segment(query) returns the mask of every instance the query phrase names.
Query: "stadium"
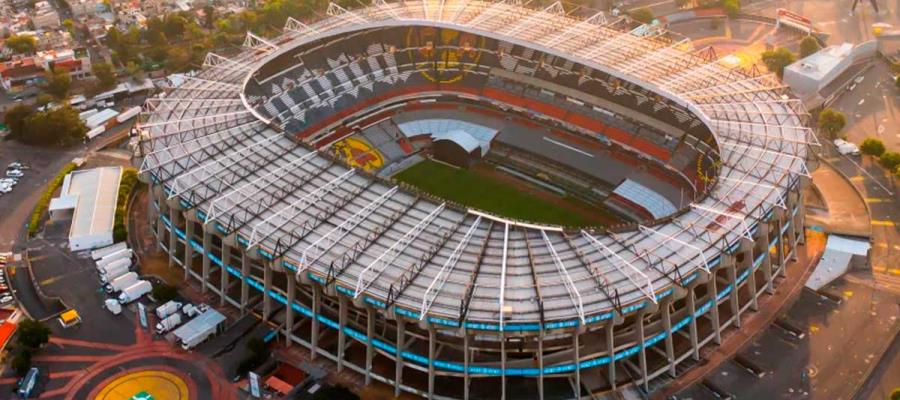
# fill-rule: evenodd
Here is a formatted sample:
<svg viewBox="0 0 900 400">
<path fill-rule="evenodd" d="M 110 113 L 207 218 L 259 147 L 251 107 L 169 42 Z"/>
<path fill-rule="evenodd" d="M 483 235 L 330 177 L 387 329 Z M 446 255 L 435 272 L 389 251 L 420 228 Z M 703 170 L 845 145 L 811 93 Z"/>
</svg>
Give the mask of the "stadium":
<svg viewBox="0 0 900 400">
<path fill-rule="evenodd" d="M 137 130 L 135 161 L 151 191 L 148 219 L 171 264 L 226 303 L 275 325 L 285 341 L 374 380 L 422 397 L 460 399 L 585 399 L 634 384 L 646 391 L 697 364 L 702 346 L 719 344 L 724 331 L 740 327 L 742 314 L 758 309 L 758 298 L 771 292 L 803 239 L 802 189 L 808 184 L 808 147 L 816 141 L 803 108 L 772 75 L 761 75 L 654 26 L 597 14 L 581 17 L 569 13 L 558 3 L 537 10 L 512 1 L 425 0 L 421 2 L 376 3 L 350 11 L 332 3 L 325 18 L 305 24 L 290 18 L 281 36 L 268 39 L 248 34 L 242 50 L 228 57 L 209 53 L 203 69 L 175 88 L 148 101 Z"/>
</svg>

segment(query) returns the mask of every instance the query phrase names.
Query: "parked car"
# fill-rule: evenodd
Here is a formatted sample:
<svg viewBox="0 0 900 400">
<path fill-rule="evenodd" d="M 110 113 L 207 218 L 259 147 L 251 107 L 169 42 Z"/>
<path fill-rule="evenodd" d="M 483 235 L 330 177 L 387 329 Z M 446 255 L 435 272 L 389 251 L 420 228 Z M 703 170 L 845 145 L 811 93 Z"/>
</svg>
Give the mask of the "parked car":
<svg viewBox="0 0 900 400">
<path fill-rule="evenodd" d="M 0 297 L 0 304 L 5 304 L 13 301 L 13 297 L 10 295 L 3 295 L 5 296 Z"/>
<path fill-rule="evenodd" d="M 16 177 L 16 178 L 25 176 L 24 175 L 24 173 L 20 170 L 15 169 L 11 170 L 7 170 L 6 172 L 6 176 L 9 177 Z"/>
<path fill-rule="evenodd" d="M 853 155 L 855 156 L 861 154 L 859 147 L 855 144 L 846 141 L 842 139 L 835 139 L 834 144 L 837 148 L 839 153 L 843 155 Z"/>
</svg>

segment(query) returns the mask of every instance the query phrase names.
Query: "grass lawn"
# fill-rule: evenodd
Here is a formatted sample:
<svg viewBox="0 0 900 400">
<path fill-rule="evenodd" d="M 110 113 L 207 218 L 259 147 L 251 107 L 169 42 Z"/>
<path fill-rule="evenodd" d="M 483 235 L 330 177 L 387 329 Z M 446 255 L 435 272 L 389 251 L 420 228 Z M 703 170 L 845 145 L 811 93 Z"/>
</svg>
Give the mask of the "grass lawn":
<svg viewBox="0 0 900 400">
<path fill-rule="evenodd" d="M 405 170 L 393 177 L 398 180 L 412 185 L 424 191 L 442 198 L 504 217 L 539 223 L 573 226 L 583 226 L 603 224 L 605 213 L 598 208 L 595 219 L 574 211 L 560 204 L 572 201 L 560 197 L 557 203 L 540 198 L 525 190 L 528 184 L 523 181 L 520 185 L 515 185 L 492 176 L 467 170 L 458 169 L 430 160 L 426 160 Z"/>
</svg>

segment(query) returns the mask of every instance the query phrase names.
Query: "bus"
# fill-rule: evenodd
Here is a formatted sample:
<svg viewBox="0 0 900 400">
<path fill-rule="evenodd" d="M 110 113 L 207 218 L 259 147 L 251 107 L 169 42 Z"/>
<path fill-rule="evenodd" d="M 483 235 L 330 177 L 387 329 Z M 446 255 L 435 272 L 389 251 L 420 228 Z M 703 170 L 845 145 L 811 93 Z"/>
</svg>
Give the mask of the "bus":
<svg viewBox="0 0 900 400">
<path fill-rule="evenodd" d="M 39 376 L 39 369 L 36 367 L 32 367 L 25 376 L 19 383 L 18 392 L 17 390 L 18 396 L 22 399 L 27 399 L 32 393 L 37 383 Z"/>
</svg>

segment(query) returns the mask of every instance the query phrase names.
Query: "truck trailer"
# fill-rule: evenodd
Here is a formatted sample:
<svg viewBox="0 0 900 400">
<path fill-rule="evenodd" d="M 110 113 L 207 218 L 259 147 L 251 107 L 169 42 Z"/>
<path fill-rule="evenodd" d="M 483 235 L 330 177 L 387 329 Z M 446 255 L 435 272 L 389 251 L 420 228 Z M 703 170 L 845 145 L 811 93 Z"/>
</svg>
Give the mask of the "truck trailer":
<svg viewBox="0 0 900 400">
<path fill-rule="evenodd" d="M 123 241 L 109 246 L 104 247 L 91 251 L 92 260 L 96 261 L 121 250 L 127 250 L 127 243 Z"/>
<path fill-rule="evenodd" d="M 112 263 L 122 259 L 131 259 L 133 255 L 133 251 L 130 249 L 124 249 L 108 255 L 95 262 L 98 269 L 102 268 Z"/>
<path fill-rule="evenodd" d="M 172 300 L 158 307 L 155 311 L 158 318 L 164 319 L 173 314 L 177 312 L 182 307 L 182 303 L 178 302 L 174 300 Z"/>
<path fill-rule="evenodd" d="M 185 350 L 190 350 L 220 331 L 224 328 L 225 316 L 213 309 L 209 309 L 183 325 L 174 331 L 174 334 Z"/>
<path fill-rule="evenodd" d="M 170 331 L 182 323 L 181 314 L 176 311 L 175 313 L 170 315 L 163 319 L 158 322 L 155 327 L 157 334 L 161 335 L 165 333 Z"/>
<path fill-rule="evenodd" d="M 143 296 L 147 294 L 152 290 L 152 286 L 150 282 L 145 280 L 140 280 L 134 284 L 122 290 L 118 297 L 119 304 L 127 304 L 134 301 Z"/>
<path fill-rule="evenodd" d="M 139 278 L 136 272 L 128 272 L 114 279 L 104 287 L 107 293 L 112 293 L 119 292 L 132 285 L 137 282 Z"/>
<path fill-rule="evenodd" d="M 101 282 L 105 284 L 110 282 L 115 279 L 129 272 L 129 269 L 131 265 L 131 259 L 123 259 L 112 263 L 103 269 L 100 270 L 100 278 Z"/>
</svg>

